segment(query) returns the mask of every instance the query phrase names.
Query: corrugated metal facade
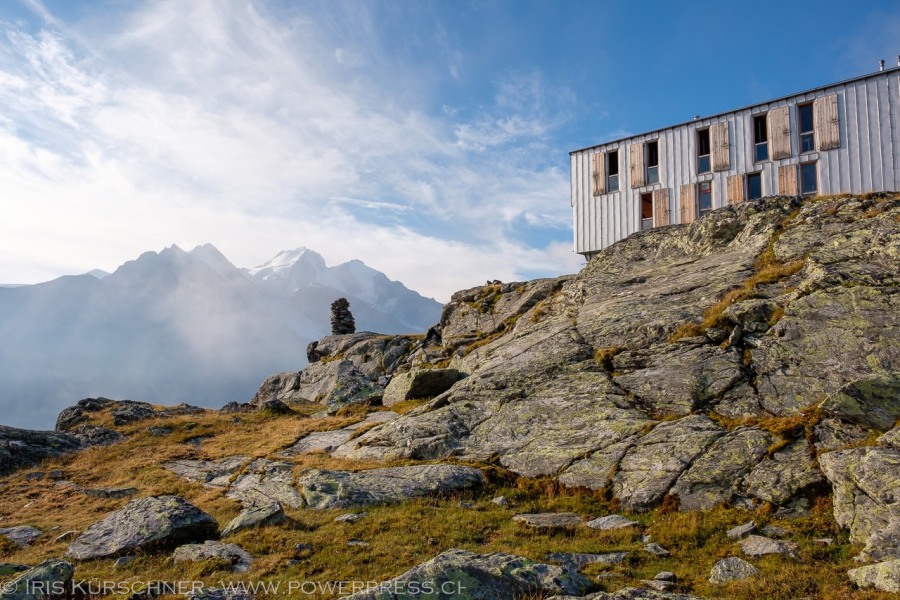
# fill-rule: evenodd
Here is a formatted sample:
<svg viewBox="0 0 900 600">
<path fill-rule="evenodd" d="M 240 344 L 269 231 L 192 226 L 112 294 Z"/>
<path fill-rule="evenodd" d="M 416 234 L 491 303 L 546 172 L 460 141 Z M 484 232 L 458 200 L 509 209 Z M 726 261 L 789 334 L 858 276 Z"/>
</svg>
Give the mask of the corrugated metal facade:
<svg viewBox="0 0 900 600">
<path fill-rule="evenodd" d="M 804 184 L 804 173 L 798 170 L 801 164 L 815 163 L 817 194 L 858 193 L 900 189 L 900 115 L 900 67 L 711 117 L 571 152 L 571 202 L 573 207 L 575 251 L 588 256 L 641 229 L 641 195 L 651 194 L 656 214 L 661 197 L 668 197 L 667 217 L 654 214 L 653 225 L 665 222 L 680 223 L 692 221 L 702 203 L 696 184 L 707 181 L 711 182 L 713 209 L 748 197 L 748 175 L 759 175 L 762 196 L 784 193 L 799 193 Z M 814 150 L 801 153 L 800 106 L 813 103 L 810 119 L 814 119 Z M 768 160 L 755 161 L 754 116 L 767 115 Z M 710 171 L 698 175 L 698 131 L 710 130 Z M 649 184 L 645 143 L 658 142 L 658 182 Z M 609 182 L 611 170 L 607 162 L 613 151 L 618 153 L 618 191 Z M 791 150 L 787 158 L 773 158 L 787 153 L 788 144 Z"/>
</svg>

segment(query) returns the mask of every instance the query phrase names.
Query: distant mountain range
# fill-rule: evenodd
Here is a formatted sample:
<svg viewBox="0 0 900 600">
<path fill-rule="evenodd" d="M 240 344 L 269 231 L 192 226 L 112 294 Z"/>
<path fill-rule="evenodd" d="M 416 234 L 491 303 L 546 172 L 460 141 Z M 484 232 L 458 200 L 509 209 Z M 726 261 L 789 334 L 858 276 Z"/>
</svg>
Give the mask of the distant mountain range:
<svg viewBox="0 0 900 600">
<path fill-rule="evenodd" d="M 209 243 L 186 252 L 176 246 L 143 254 L 109 274 L 98 270 L 79 276 L 66 276 L 40 285 L 0 286 L 0 424 L 33 428 L 51 428 L 58 410 L 82 398 L 101 395 L 167 404 L 187 403 L 217 407 L 230 401 L 249 401 L 263 379 L 271 373 L 303 368 L 307 343 L 330 333 L 330 304 L 339 297 L 347 297 L 358 329 L 386 333 L 422 332 L 439 320 L 441 306 L 356 260 L 329 268 L 320 254 L 304 248 L 282 252 L 268 262 L 253 269 L 238 269 Z"/>
</svg>

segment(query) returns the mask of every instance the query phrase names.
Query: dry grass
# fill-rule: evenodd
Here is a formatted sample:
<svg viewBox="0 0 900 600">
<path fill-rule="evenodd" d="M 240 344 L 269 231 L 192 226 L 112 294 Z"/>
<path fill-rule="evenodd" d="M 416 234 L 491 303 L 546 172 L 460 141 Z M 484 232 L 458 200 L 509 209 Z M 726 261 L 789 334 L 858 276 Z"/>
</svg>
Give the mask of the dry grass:
<svg viewBox="0 0 900 600">
<path fill-rule="evenodd" d="M 222 581 L 264 582 L 284 588 L 291 582 L 378 581 L 388 579 L 453 547 L 482 553 L 506 552 L 544 561 L 548 552 L 630 552 L 628 560 L 613 567 L 590 566 L 585 571 L 590 577 L 609 570 L 622 576 L 597 585 L 612 590 L 634 585 L 664 569 L 679 575 L 679 589 L 702 597 L 753 598 L 886 598 L 890 596 L 850 589 L 844 572 L 853 566 L 853 551 L 842 534 L 834 547 L 822 548 L 811 540 L 836 533 L 828 502 L 816 507 L 811 517 L 789 522 L 776 519 L 763 509 L 754 515 L 736 509 L 718 508 L 704 512 L 678 513 L 666 509 L 632 516 L 644 524 L 652 539 L 672 551 L 670 557 L 657 557 L 642 551 L 641 530 L 601 532 L 584 527 L 558 532 L 537 532 L 511 520 L 513 513 L 546 511 L 575 512 L 587 519 L 607 514 L 618 507 L 601 492 L 563 489 L 554 478 L 521 479 L 498 467 L 484 466 L 488 484 L 480 490 L 368 509 L 369 515 L 356 523 L 335 523 L 333 519 L 344 511 L 287 510 L 290 522 L 237 533 L 225 540 L 240 545 L 257 558 L 247 574 L 233 574 L 223 562 L 172 563 L 169 551 L 140 552 L 136 561 L 115 570 L 112 559 L 79 562 L 76 573 L 79 580 L 128 582 L 201 580 L 210 586 Z M 361 418 L 361 414 L 324 420 L 298 416 L 241 415 L 238 423 L 229 415 L 210 414 L 143 422 L 125 427 L 131 438 L 110 448 L 95 448 L 0 479 L 0 526 L 30 524 L 47 532 L 32 547 L 21 549 L 0 543 L 0 561 L 29 564 L 64 555 L 68 542 L 53 539 L 65 531 L 79 532 L 125 504 L 127 500 L 97 499 L 49 480 L 27 481 L 26 474 L 60 468 L 68 479 L 83 487 L 138 487 L 140 496 L 175 493 L 206 510 L 222 525 L 238 514 L 240 506 L 217 490 L 181 480 L 160 466 L 171 458 L 217 458 L 237 454 L 275 458 L 277 451 L 311 430 L 338 428 Z M 753 560 L 763 574 L 752 581 L 716 588 L 706 581 L 716 559 L 740 553 L 736 545 L 725 537 L 724 531 L 751 518 L 788 528 L 800 547 L 800 562 L 779 558 Z M 322 453 L 293 458 L 296 474 L 307 468 L 358 469 L 384 465 L 332 459 Z M 799 432 L 807 423 L 775 421 L 764 423 L 771 431 Z M 152 437 L 146 430 L 149 425 L 166 425 L 174 430 L 170 436 Z M 183 441 L 198 434 L 211 435 L 196 447 Z M 510 506 L 503 508 L 490 502 L 495 495 L 506 495 Z M 311 544 L 312 552 L 297 553 L 296 544 Z M 351 540 L 364 540 L 369 546 L 349 546 Z"/>
</svg>

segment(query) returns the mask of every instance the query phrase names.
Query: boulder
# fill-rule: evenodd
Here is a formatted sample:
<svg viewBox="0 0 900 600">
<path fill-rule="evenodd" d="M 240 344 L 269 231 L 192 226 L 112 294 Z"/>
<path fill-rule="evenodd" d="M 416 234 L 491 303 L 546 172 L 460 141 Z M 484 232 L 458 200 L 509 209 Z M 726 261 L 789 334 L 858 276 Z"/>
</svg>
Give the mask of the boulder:
<svg viewBox="0 0 900 600">
<path fill-rule="evenodd" d="M 243 510 L 240 514 L 227 524 L 225 528 L 220 532 L 223 537 L 244 529 L 253 528 L 266 525 L 284 522 L 287 518 L 281 505 L 277 502 L 265 506 L 253 507 Z"/>
<path fill-rule="evenodd" d="M 498 553 L 483 555 L 453 548 L 387 582 L 382 591 L 375 589 L 353 594 L 347 598 L 354 600 L 374 600 L 397 597 L 388 590 L 410 590 L 415 587 L 436 600 L 450 600 L 502 598 L 521 597 L 527 595 L 570 594 L 582 594 L 594 584 L 588 578 L 563 567 L 549 565 L 512 555 Z"/>
<path fill-rule="evenodd" d="M 712 568 L 710 574 L 709 582 L 717 585 L 749 578 L 754 577 L 759 573 L 758 568 L 738 557 L 729 557 L 716 562 Z"/>
<path fill-rule="evenodd" d="M 614 552 L 601 554 L 589 553 L 577 553 L 551 552 L 546 555 L 546 560 L 560 564 L 573 570 L 577 570 L 586 565 L 593 564 L 613 565 L 622 563 L 628 556 L 628 552 Z"/>
<path fill-rule="evenodd" d="M 557 529 L 574 527 L 582 524 L 583 520 L 580 516 L 574 513 L 532 513 L 530 514 L 519 514 L 512 517 L 513 521 L 519 522 L 529 527 L 540 529 Z"/>
<path fill-rule="evenodd" d="M 58 457 L 84 448 L 85 444 L 75 436 L 65 433 L 25 430 L 0 425 L 0 476 L 6 475 L 20 469 L 32 466 L 45 459 Z"/>
<path fill-rule="evenodd" d="M 4 537 L 18 545 L 23 547 L 31 544 L 42 534 L 42 530 L 29 526 L 13 526 L 15 527 L 0 528 L 0 536 Z"/>
<path fill-rule="evenodd" d="M 749 522 L 729 529 L 726 533 L 727 538 L 733 540 L 738 540 L 756 532 L 757 528 L 755 521 L 751 521 Z"/>
<path fill-rule="evenodd" d="M 485 484 L 485 477 L 479 469 L 455 465 L 432 464 L 367 470 L 355 472 L 311 469 L 301 476 L 297 483 L 305 507 L 315 509 L 348 508 L 401 502 L 412 498 L 445 493 L 471 488 Z"/>
<path fill-rule="evenodd" d="M 277 502 L 284 506 L 292 508 L 299 508 L 303 505 L 304 501 L 300 493 L 294 488 L 292 471 L 293 465 L 289 463 L 270 461 L 266 459 L 257 459 L 248 466 L 244 473 L 237 478 L 226 493 L 227 497 L 237 500 L 243 504 L 245 508 L 265 507 Z"/>
<path fill-rule="evenodd" d="M 116 556 L 133 550 L 150 546 L 164 546 L 216 537 L 218 528 L 214 518 L 177 496 L 159 496 L 132 500 L 121 509 L 89 527 L 68 547 L 67 555 L 76 559 L 83 560 Z"/>
<path fill-rule="evenodd" d="M 72 590 L 71 583 L 74 572 L 73 564 L 57 559 L 48 559 L 40 564 L 20 574 L 10 581 L 0 585 L 0 600 L 44 600 L 48 598 L 69 597 Z"/>
<path fill-rule="evenodd" d="M 252 557 L 240 547 L 234 544 L 229 544 L 218 541 L 207 540 L 201 544 L 189 544 L 181 546 L 175 549 L 172 558 L 175 562 L 193 562 L 211 559 L 217 559 L 230 562 L 232 566 L 232 570 L 238 572 L 245 572 L 253 561 Z"/>
<path fill-rule="evenodd" d="M 181 459 L 163 463 L 163 467 L 180 477 L 186 480 L 202 484 L 208 487 L 221 488 L 227 488 L 233 475 L 243 467 L 251 459 L 246 456 L 232 456 L 216 460 L 203 460 Z"/>
<path fill-rule="evenodd" d="M 900 451 L 892 448 L 867 447 L 823 453 L 818 457 L 823 473 L 833 487 L 833 506 L 835 521 L 842 527 L 850 529 L 850 542 L 864 545 L 873 534 L 888 529 L 892 521 L 900 520 Z"/>
<path fill-rule="evenodd" d="M 849 570 L 848 573 L 849 578 L 859 587 L 863 589 L 872 588 L 887 592 L 896 593 L 900 593 L 900 559 L 898 559 L 865 566 Z"/>
<path fill-rule="evenodd" d="M 402 401 L 435 397 L 446 391 L 462 377 L 462 373 L 454 369 L 445 368 L 443 369 L 415 369 L 408 372 L 395 375 L 384 390 L 382 404 L 389 407 Z"/>
</svg>

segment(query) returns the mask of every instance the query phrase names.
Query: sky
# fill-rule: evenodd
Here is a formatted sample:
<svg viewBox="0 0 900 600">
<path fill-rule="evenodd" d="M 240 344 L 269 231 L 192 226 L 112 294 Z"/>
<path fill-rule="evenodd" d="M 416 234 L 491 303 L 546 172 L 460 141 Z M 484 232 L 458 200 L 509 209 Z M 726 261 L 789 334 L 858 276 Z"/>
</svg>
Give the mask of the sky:
<svg viewBox="0 0 900 600">
<path fill-rule="evenodd" d="M 356 0 L 291 1 L 173 0 L 0 0 L 0 283 L 35 283 L 99 268 L 108 271 L 146 251 L 212 243 L 240 268 L 262 264 L 282 250 L 305 246 L 322 254 L 330 266 L 356 258 L 427 296 L 446 302 L 454 291 L 496 279 L 511 281 L 576 272 L 584 260 L 572 252 L 569 151 L 876 71 L 879 58 L 894 66 L 900 53 L 900 4 L 895 0 L 862 2 L 616 2 L 576 0 Z"/>
</svg>

